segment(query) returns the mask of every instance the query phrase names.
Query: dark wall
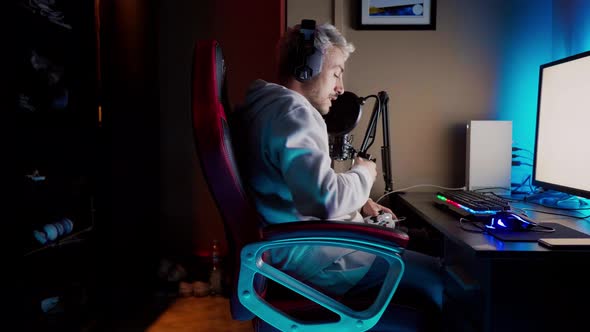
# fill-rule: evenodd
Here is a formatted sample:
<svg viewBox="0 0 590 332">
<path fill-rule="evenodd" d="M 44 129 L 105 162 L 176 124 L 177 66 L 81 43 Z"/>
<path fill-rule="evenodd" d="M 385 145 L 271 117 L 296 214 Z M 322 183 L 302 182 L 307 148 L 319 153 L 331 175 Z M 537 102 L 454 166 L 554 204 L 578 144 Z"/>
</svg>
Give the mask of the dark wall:
<svg viewBox="0 0 590 332">
<path fill-rule="evenodd" d="M 284 0 L 245 1 L 233 0 L 203 1 L 172 0 L 161 1 L 159 11 L 159 58 L 160 92 L 162 220 L 159 230 L 163 251 L 172 254 L 205 254 L 213 238 L 221 241 L 222 251 L 226 248 L 223 228 L 216 206 L 210 195 L 196 156 L 192 138 L 190 107 L 191 71 L 194 42 L 199 39 L 217 39 L 222 47 L 228 69 L 228 80 L 230 97 L 233 104 L 242 102 L 244 93 L 250 81 L 260 77 L 274 82 L 276 75 L 275 45 L 284 29 L 285 11 Z"/>
<path fill-rule="evenodd" d="M 277 63 L 276 45 L 285 28 L 286 13 L 285 0 L 264 0 L 255 2 L 235 0 L 215 1 L 216 6 L 215 10 L 214 29 L 211 37 L 217 39 L 223 46 L 228 70 L 228 85 L 231 102 L 235 104 L 242 103 L 245 95 L 245 91 L 253 79 L 260 78 L 269 81 L 277 82 L 278 74 L 276 69 Z"/>
<path fill-rule="evenodd" d="M 100 40 L 102 124 L 100 140 L 102 144 L 99 187 L 100 191 L 97 205 L 101 246 L 103 295 L 115 314 L 126 310 L 129 302 L 138 303 L 149 294 L 150 278 L 155 275 L 157 231 L 159 208 L 159 120 L 157 72 L 157 0 L 101 0 L 100 5 Z"/>
</svg>

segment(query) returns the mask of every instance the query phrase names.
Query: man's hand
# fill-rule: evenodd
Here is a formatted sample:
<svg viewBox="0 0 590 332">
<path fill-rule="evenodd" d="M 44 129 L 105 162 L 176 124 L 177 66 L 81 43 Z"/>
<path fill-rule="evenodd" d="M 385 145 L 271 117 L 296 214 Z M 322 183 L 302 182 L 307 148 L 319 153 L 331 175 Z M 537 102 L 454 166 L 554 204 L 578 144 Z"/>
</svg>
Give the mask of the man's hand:
<svg viewBox="0 0 590 332">
<path fill-rule="evenodd" d="M 369 198 L 367 202 L 364 205 L 361 210 L 361 213 L 363 217 L 374 216 L 378 216 L 381 211 L 384 212 L 391 213 L 393 218 L 393 219 L 397 219 L 396 215 L 388 208 L 381 205 L 375 202 L 371 199 Z"/>
<path fill-rule="evenodd" d="M 354 160 L 354 164 L 357 165 L 362 166 L 368 169 L 370 173 L 373 177 L 373 179 L 375 179 L 377 175 L 376 167 L 375 163 L 369 160 L 361 158 L 362 157 L 356 157 Z"/>
</svg>

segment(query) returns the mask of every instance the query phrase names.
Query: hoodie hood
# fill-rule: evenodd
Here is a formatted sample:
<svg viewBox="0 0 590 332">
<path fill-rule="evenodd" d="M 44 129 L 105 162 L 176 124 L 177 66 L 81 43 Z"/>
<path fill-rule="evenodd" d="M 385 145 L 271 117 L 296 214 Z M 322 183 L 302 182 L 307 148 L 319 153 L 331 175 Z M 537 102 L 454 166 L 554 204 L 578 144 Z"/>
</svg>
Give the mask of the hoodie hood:
<svg viewBox="0 0 590 332">
<path fill-rule="evenodd" d="M 274 103 L 279 104 L 285 104 L 302 103 L 315 110 L 315 109 L 304 96 L 297 92 L 280 85 L 274 83 L 270 83 L 263 80 L 257 80 L 252 83 L 248 89 L 245 102 L 248 109 L 254 114 Z"/>
</svg>

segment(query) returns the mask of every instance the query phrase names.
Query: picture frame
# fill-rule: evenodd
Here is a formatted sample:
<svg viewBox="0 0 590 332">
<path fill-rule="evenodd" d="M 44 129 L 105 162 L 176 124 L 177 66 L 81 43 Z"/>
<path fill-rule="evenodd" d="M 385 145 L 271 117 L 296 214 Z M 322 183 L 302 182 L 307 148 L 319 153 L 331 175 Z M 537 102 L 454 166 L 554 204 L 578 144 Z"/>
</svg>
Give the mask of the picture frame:
<svg viewBox="0 0 590 332">
<path fill-rule="evenodd" d="M 357 30 L 436 30 L 436 0 L 357 0 Z"/>
</svg>

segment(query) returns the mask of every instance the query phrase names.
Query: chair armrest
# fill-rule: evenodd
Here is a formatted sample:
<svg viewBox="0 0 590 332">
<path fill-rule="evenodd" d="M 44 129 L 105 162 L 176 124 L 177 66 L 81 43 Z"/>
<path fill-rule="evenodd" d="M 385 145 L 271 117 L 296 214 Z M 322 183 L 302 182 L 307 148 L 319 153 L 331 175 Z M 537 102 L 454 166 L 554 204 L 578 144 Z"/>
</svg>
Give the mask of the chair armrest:
<svg viewBox="0 0 590 332">
<path fill-rule="evenodd" d="M 376 324 L 382 315 L 390 301 L 398 285 L 405 268 L 400 254 L 404 249 L 389 240 L 386 236 L 379 237 L 383 230 L 378 230 L 369 225 L 334 222 L 318 222 L 314 223 L 300 222 L 308 226 L 316 223 L 322 232 L 308 232 L 302 229 L 270 226 L 266 230 L 267 240 L 249 244 L 241 250 L 241 263 L 237 294 L 241 304 L 261 319 L 283 331 L 297 330 L 301 332 L 310 331 L 314 332 L 320 329 L 324 331 L 352 332 L 368 330 Z M 282 247 L 295 246 L 333 246 L 363 251 L 384 258 L 389 264 L 389 268 L 382 285 L 381 291 L 371 306 L 363 311 L 356 311 L 267 263 L 262 258 L 264 253 L 269 250 Z M 257 275 L 261 275 L 303 296 L 340 316 L 340 321 L 318 324 L 296 321 L 287 314 L 274 307 L 264 299 L 263 295 L 256 293 L 255 280 Z M 343 236 L 353 234 L 357 227 L 348 228 L 343 226 L 358 226 L 371 228 L 367 233 L 374 236 Z M 303 236 L 295 236 L 300 230 Z M 297 226 L 299 222 L 289 226 Z M 289 228 L 295 232 L 288 232 Z"/>
<path fill-rule="evenodd" d="M 275 224 L 268 225 L 261 230 L 263 239 L 266 240 L 273 240 L 286 239 L 296 237 L 300 238 L 307 237 L 322 237 L 326 236 L 338 238 L 343 238 L 376 242 L 383 245 L 390 246 L 394 245 L 405 248 L 408 244 L 409 238 L 408 234 L 400 230 L 375 225 L 371 225 L 357 222 L 329 221 L 323 220 L 314 220 L 310 221 L 303 221 Z"/>
</svg>

